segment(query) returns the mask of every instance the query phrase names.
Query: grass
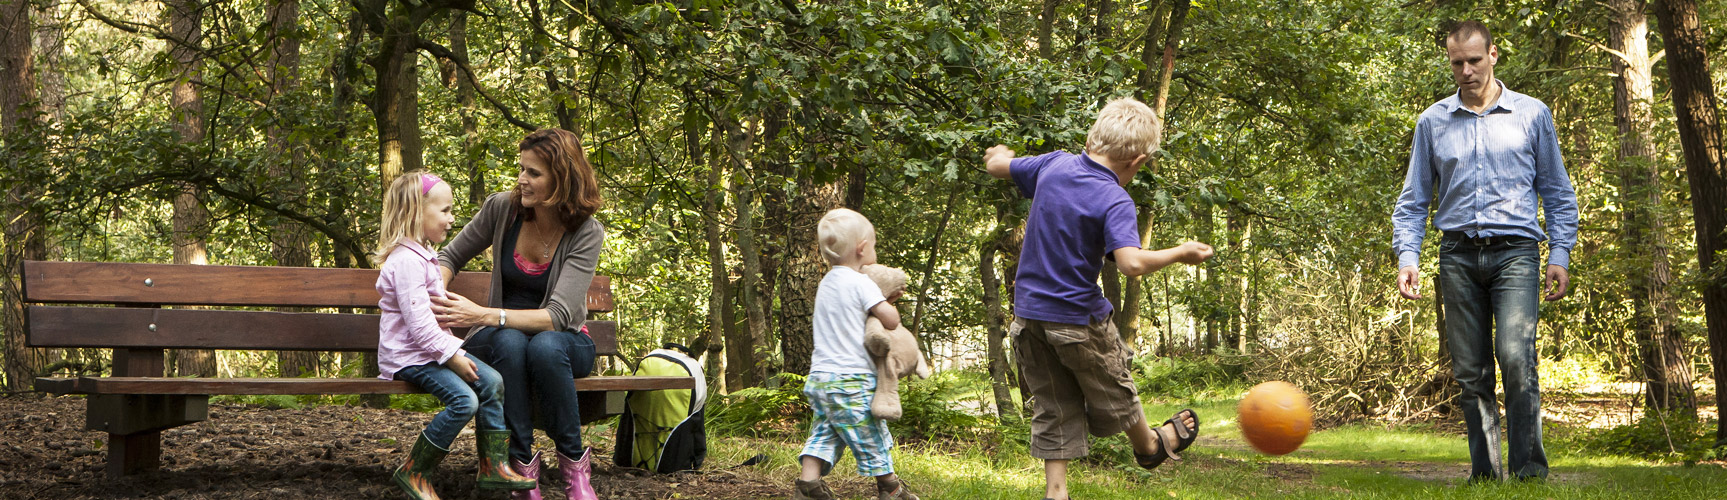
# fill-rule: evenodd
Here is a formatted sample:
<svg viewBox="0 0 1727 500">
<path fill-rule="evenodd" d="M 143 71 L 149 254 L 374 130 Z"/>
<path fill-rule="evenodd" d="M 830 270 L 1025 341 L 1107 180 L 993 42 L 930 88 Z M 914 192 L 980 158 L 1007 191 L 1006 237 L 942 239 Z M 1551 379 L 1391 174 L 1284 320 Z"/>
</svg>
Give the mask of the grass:
<svg viewBox="0 0 1727 500">
<path fill-rule="evenodd" d="M 1727 469 L 1715 464 L 1685 466 L 1564 449 L 1565 440 L 1547 439 L 1553 474 L 1548 483 L 1504 483 L 1470 486 L 1461 484 L 1469 465 L 1463 437 L 1427 426 L 1384 427 L 1372 425 L 1354 425 L 1318 431 L 1297 452 L 1279 457 L 1262 456 L 1246 445 L 1236 424 L 1234 399 L 1197 400 L 1185 405 L 1147 404 L 1146 415 L 1158 423 L 1182 407 L 1193 406 L 1203 419 L 1202 439 L 1184 454 L 1186 461 L 1168 463 L 1151 473 L 1128 467 L 1124 459 L 1094 457 L 1074 463 L 1069 473 L 1072 497 L 1084 500 L 1170 498 L 1191 499 L 1284 498 L 1445 499 L 1673 499 L 1727 498 Z M 984 447 L 937 443 L 901 446 L 895 449 L 896 470 L 927 499 L 1042 499 L 1041 463 L 1027 455 L 1023 446 L 1003 445 L 984 452 Z M 798 472 L 796 457 L 801 444 L 798 440 L 715 437 L 711 443 L 709 464 L 716 468 L 738 463 L 760 452 L 771 459 L 750 472 L 789 485 Z M 849 456 L 837 464 L 829 480 L 845 498 L 864 498 L 873 491 L 868 480 L 855 475 L 855 464 Z M 1094 439 L 1094 449 L 1123 450 L 1125 438 Z"/>
</svg>

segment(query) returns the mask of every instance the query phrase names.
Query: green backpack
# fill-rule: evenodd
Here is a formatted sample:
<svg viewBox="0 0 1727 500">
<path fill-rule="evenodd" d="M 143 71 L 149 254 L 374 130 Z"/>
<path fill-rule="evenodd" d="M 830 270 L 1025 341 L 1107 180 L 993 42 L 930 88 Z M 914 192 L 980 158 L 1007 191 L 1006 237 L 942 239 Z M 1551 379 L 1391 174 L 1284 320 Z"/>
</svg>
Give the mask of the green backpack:
<svg viewBox="0 0 1727 500">
<path fill-rule="evenodd" d="M 614 463 L 619 466 L 640 468 L 661 473 L 699 469 L 706 458 L 707 450 L 705 423 L 706 382 L 700 363 L 683 352 L 687 347 L 668 342 L 663 348 L 653 351 L 640 360 L 634 372 L 636 376 L 687 376 L 694 379 L 694 389 L 630 391 L 618 428 Z"/>
</svg>

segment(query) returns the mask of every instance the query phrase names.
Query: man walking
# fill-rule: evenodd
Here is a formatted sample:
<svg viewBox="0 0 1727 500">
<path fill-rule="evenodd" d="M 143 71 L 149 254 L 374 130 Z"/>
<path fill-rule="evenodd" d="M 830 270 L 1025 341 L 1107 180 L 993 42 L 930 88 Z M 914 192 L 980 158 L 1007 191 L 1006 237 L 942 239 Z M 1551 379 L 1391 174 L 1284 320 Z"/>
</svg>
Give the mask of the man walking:
<svg viewBox="0 0 1727 500">
<path fill-rule="evenodd" d="M 1443 42 L 1458 93 L 1427 108 L 1418 118 L 1405 183 L 1393 214 L 1394 246 L 1399 258 L 1398 291 L 1406 299 L 1419 299 L 1419 256 L 1431 202 L 1437 200 L 1432 223 L 1441 231 L 1439 277 L 1454 375 L 1460 386 L 1471 460 L 1470 482 L 1501 479 L 1506 472 L 1516 479 L 1545 479 L 1549 469 L 1541 438 L 1540 392 L 1535 345 L 1540 295 L 1553 302 L 1565 296 L 1569 283 L 1569 253 L 1576 239 L 1578 212 L 1574 191 L 1563 164 L 1550 109 L 1539 100 L 1510 90 L 1493 76 L 1499 53 L 1485 24 L 1471 20 L 1453 26 Z M 1494 366 L 1496 359 L 1505 384 L 1509 469 L 1501 466 L 1500 414 L 1496 399 Z M 1549 256 L 1543 273 L 1538 242 L 1548 240 Z M 1545 234 L 1535 212 L 1545 210 Z"/>
</svg>

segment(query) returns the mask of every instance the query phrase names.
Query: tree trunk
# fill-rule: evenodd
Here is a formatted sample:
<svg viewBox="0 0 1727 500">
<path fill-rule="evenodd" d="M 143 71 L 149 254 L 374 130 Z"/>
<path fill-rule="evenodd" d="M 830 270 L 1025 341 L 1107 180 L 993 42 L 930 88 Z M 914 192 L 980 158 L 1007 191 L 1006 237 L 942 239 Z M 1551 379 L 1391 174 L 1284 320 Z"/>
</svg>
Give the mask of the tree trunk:
<svg viewBox="0 0 1727 500">
<path fill-rule="evenodd" d="M 1187 14 L 1191 6 L 1191 0 L 1174 0 L 1169 18 L 1162 59 L 1162 66 L 1161 75 L 1155 99 L 1151 106 L 1161 121 L 1166 115 L 1169 88 L 1172 79 L 1175 54 L 1184 29 Z M 1169 127 L 1166 122 L 1164 131 L 1167 136 Z"/>
<path fill-rule="evenodd" d="M 1673 101 L 1691 189 L 1699 265 L 1703 277 L 1702 292 L 1718 406 L 1727 407 L 1727 277 L 1722 268 L 1727 262 L 1716 262 L 1717 253 L 1727 250 L 1727 158 L 1723 158 L 1720 118 L 1706 55 L 1706 35 L 1701 26 L 1696 2 L 1692 0 L 1658 0 L 1655 7 L 1668 60 Z M 1717 425 L 1716 446 L 1727 445 L 1727 419 L 1720 419 Z"/>
<path fill-rule="evenodd" d="M 1053 42 L 1051 38 L 1053 34 L 1053 25 L 1057 10 L 1062 0 L 1042 0 L 1042 10 L 1037 25 L 1037 43 L 1039 56 L 1047 61 L 1053 57 Z"/>
<path fill-rule="evenodd" d="M 452 70 L 456 85 L 462 130 L 461 152 L 462 156 L 462 168 L 469 180 L 468 199 L 469 203 L 479 205 L 488 194 L 484 174 L 481 170 L 481 158 L 485 151 L 479 136 L 477 119 L 476 84 L 461 70 Z M 450 51 L 464 60 L 470 60 L 467 42 L 467 12 L 459 10 L 451 13 L 450 38 Z"/>
<path fill-rule="evenodd" d="M 1222 299 L 1216 260 L 1209 260 L 1198 267 L 1201 282 L 1205 283 L 1204 292 L 1200 294 L 1196 317 L 1203 328 L 1203 353 L 1213 354 L 1220 343 L 1219 326 Z M 1215 238 L 1215 221 L 1213 216 L 1214 206 L 1207 202 L 1201 202 L 1201 207 L 1195 211 L 1195 220 L 1198 225 L 1195 233 L 1201 242 L 1213 242 Z M 1196 327 L 1196 335 L 1200 334 Z"/>
<path fill-rule="evenodd" d="M 1006 316 L 1000 293 L 1001 281 L 996 272 L 994 262 L 999 251 L 1011 236 L 1012 230 L 1007 221 L 1009 206 L 997 205 L 996 229 L 987 235 L 979 247 L 979 262 L 978 269 L 983 291 L 982 301 L 985 311 L 988 365 L 993 394 L 998 417 L 1006 422 L 1019 412 L 1011 393 L 1012 384 L 1009 375 L 1012 364 L 1006 353 Z"/>
<path fill-rule="evenodd" d="M 1619 54 L 1612 57 L 1615 76 L 1613 80 L 1614 119 L 1619 135 L 1619 170 L 1624 246 L 1636 255 L 1647 257 L 1629 269 L 1627 279 L 1634 305 L 1633 332 L 1639 347 L 1640 364 L 1646 381 L 1649 407 L 1665 410 L 1677 409 L 1695 415 L 1696 403 L 1691 387 L 1692 377 L 1690 362 L 1684 355 L 1683 339 L 1675 327 L 1676 317 L 1668 287 L 1671 280 L 1664 226 L 1658 215 L 1663 201 L 1659 169 L 1653 148 L 1652 129 L 1653 125 L 1651 67 L 1647 45 L 1647 24 L 1643 0 L 1609 0 L 1609 47 Z"/>
<path fill-rule="evenodd" d="M 0 334 L 4 335 L 4 363 L 5 389 L 15 391 L 29 391 L 35 379 L 58 355 L 55 350 L 26 348 L 21 280 L 24 259 L 41 259 L 45 248 L 41 220 L 25 207 L 28 186 L 19 185 L 7 190 L 0 214 L 6 217 L 0 224 L 4 231 L 0 241 L 0 264 L 5 274 L 0 278 Z M 41 129 L 35 126 L 38 112 L 33 41 L 34 34 L 32 4 L 26 0 L 0 0 L 0 139 L 0 143 L 9 151 L 25 151 L 39 146 Z M 19 157 L 9 154 L 0 160 L 8 168 L 20 168 Z"/>
<path fill-rule="evenodd" d="M 1127 276 L 1123 283 L 1122 300 L 1114 319 L 1118 332 L 1118 336 L 1130 347 L 1134 346 L 1138 336 L 1143 296 L 1143 276 Z M 1149 209 L 1142 207 L 1136 211 L 1140 221 L 1147 221 L 1150 214 Z"/>
<path fill-rule="evenodd" d="M 202 4 L 196 0 L 177 0 L 168 2 L 170 31 L 175 38 L 193 47 L 171 45 L 170 54 L 175 63 L 176 80 L 172 87 L 171 105 L 177 118 L 174 127 L 181 145 L 194 146 L 204 139 L 205 132 L 201 97 L 194 83 L 201 80 L 201 54 L 194 48 L 202 45 Z M 173 201 L 172 229 L 173 264 L 206 265 L 208 260 L 205 238 L 209 232 L 209 215 L 198 195 L 198 190 L 191 184 L 183 183 Z M 181 349 L 168 352 L 174 374 L 210 377 L 217 374 L 217 362 L 214 351 Z"/>
<path fill-rule="evenodd" d="M 731 294 L 721 217 L 723 200 L 722 179 L 726 177 L 723 157 L 717 152 L 723 137 L 715 127 L 708 163 L 707 184 L 704 190 L 703 210 L 710 271 L 710 285 L 712 289 L 708 304 L 708 342 L 703 346 L 708 360 L 707 372 L 715 379 L 715 393 L 727 393 L 722 351 L 725 347 L 727 327 L 734 319 L 730 313 Z M 685 130 L 689 134 L 695 134 L 695 130 Z M 692 149 L 693 156 L 700 149 Z M 692 138 L 691 143 L 700 142 Z"/>
<path fill-rule="evenodd" d="M 857 211 L 861 211 L 867 192 L 867 167 L 861 163 L 853 163 L 848 170 L 846 183 L 844 207 Z"/>
<path fill-rule="evenodd" d="M 1136 93 L 1139 99 L 1144 100 L 1148 91 L 1153 91 L 1153 102 L 1165 102 L 1173 69 L 1173 50 L 1167 51 L 1169 60 L 1167 66 L 1154 66 L 1159 42 L 1170 22 L 1170 14 L 1166 9 L 1168 3 L 1159 0 L 1153 8 L 1147 10 L 1151 13 L 1146 34 L 1141 40 L 1141 61 L 1146 66 L 1138 75 Z M 1144 294 L 1143 276 L 1127 278 L 1123 288 L 1121 301 L 1111 303 L 1120 305 L 1115 319 L 1120 337 L 1131 346 L 1138 337 L 1140 305 Z M 1147 207 L 1142 207 L 1137 211 L 1140 222 L 1140 248 L 1149 249 L 1153 243 L 1151 231 L 1154 225 L 1154 213 Z M 1145 167 L 1148 171 L 1155 172 L 1158 165 L 1158 155 L 1152 153 Z M 1168 128 L 1163 107 L 1153 108 L 1166 133 Z M 1171 38 L 1163 43 L 1166 47 L 1179 41 L 1179 25 L 1175 25 L 1176 31 L 1168 32 Z M 1164 342 L 1159 342 L 1155 349 L 1160 353 L 1166 352 L 1167 346 Z M 1152 67 L 1160 68 L 1157 73 L 1153 73 Z M 1111 263 L 1107 269 L 1116 270 Z M 1180 12 L 1185 16 L 1185 8 Z"/>
<path fill-rule="evenodd" d="M 827 211 L 843 206 L 845 189 L 837 182 L 818 185 L 809 176 L 798 176 L 799 197 L 787 200 L 790 210 L 782 239 L 786 242 L 782 250 L 787 253 L 784 268 L 785 283 L 779 288 L 781 352 L 785 372 L 803 375 L 809 372 L 813 350 L 813 331 L 812 318 L 815 298 L 819 285 L 829 267 L 820 255 L 816 234 L 817 225 Z"/>
<path fill-rule="evenodd" d="M 1098 45 L 1103 46 L 1107 46 L 1111 40 L 1113 34 L 1110 28 L 1114 21 L 1111 17 L 1115 8 L 1114 0 L 1096 0 L 1096 12 L 1092 31 Z"/>
<path fill-rule="evenodd" d="M 927 310 L 926 306 L 930 301 L 929 295 L 932 283 L 934 282 L 933 275 L 940 249 L 940 245 L 955 209 L 955 204 L 966 190 L 956 189 L 950 196 L 943 208 L 942 216 L 926 249 L 926 260 L 921 271 L 913 313 L 909 316 L 910 321 L 905 322 L 910 332 L 922 333 L 922 321 Z M 928 336 L 919 335 L 919 343 L 926 342 Z M 929 353 L 928 344 L 920 346 L 925 353 Z"/>
<path fill-rule="evenodd" d="M 749 327 L 726 339 L 727 362 L 728 366 L 727 384 L 731 390 L 760 386 L 766 375 L 765 368 L 759 361 L 757 350 L 766 334 L 766 310 L 758 293 L 761 270 L 755 227 L 753 180 L 746 178 L 751 166 L 745 157 L 751 150 L 754 140 L 753 124 L 734 122 L 723 116 L 716 121 L 727 129 L 726 148 L 733 176 L 730 188 L 733 194 L 738 227 L 735 237 L 743 265 L 742 282 L 738 287 Z"/>
<path fill-rule="evenodd" d="M 561 128 L 574 133 L 580 136 L 582 132 L 575 120 L 574 93 L 565 94 L 565 86 L 558 76 L 558 65 L 548 64 L 545 60 L 545 47 L 550 44 L 548 32 L 542 10 L 537 0 L 528 0 L 530 18 L 534 31 L 534 36 L 524 48 L 524 52 L 531 64 L 545 67 L 543 75 L 546 82 L 547 94 L 552 100 L 552 110 Z"/>
<path fill-rule="evenodd" d="M 1236 253 L 1242 261 L 1240 267 L 1238 306 L 1235 315 L 1238 327 L 1234 332 L 1234 347 L 1240 354 L 1248 354 L 1257 313 L 1253 297 L 1252 281 L 1256 273 L 1257 260 L 1255 258 L 1252 237 L 1254 227 L 1252 219 L 1240 213 L 1239 217 L 1240 229 L 1231 233 L 1239 235 Z"/>
<path fill-rule="evenodd" d="M 66 78 L 61 68 L 61 56 L 64 51 L 65 27 L 59 16 L 61 1 L 57 0 L 38 0 L 34 15 L 35 33 L 35 74 L 40 86 L 40 107 L 48 120 L 55 123 L 62 122 L 64 118 L 66 94 Z"/>
<path fill-rule="evenodd" d="M 1227 250 L 1236 260 L 1229 264 L 1229 269 L 1238 275 L 1230 279 L 1240 281 L 1238 286 L 1221 285 L 1217 289 L 1224 300 L 1219 306 L 1219 310 L 1226 316 L 1223 320 L 1221 345 L 1239 351 L 1242 345 L 1242 326 L 1245 308 L 1247 277 L 1245 270 L 1245 257 L 1249 254 L 1246 250 L 1245 227 L 1248 218 L 1240 209 L 1235 201 L 1224 206 Z"/>
<path fill-rule="evenodd" d="M 346 126 L 350 109 L 357 97 L 352 82 L 353 76 L 359 72 L 359 50 L 367 35 L 365 17 L 361 11 L 353 10 L 346 19 L 346 35 L 342 41 L 342 49 L 329 67 L 331 96 L 329 100 L 336 128 L 319 150 L 326 151 L 341 151 L 350 135 L 350 129 Z M 326 218 L 352 234 L 354 224 L 346 208 L 349 201 L 349 188 L 343 183 L 334 183 L 327 199 Z M 370 263 L 362 256 L 356 256 L 347 243 L 333 240 L 331 246 L 332 265 L 337 268 L 367 267 Z M 375 351 L 358 353 L 343 353 L 343 366 L 355 365 L 361 377 L 372 378 L 380 375 Z M 362 406 L 374 408 L 388 408 L 390 396 L 382 394 L 360 396 Z M 320 161 L 320 165 L 328 171 L 339 171 L 339 160 L 333 155 Z M 338 312 L 347 313 L 352 311 L 342 307 Z"/>
<path fill-rule="evenodd" d="M 272 0 L 268 8 L 272 46 L 269 73 L 271 103 L 278 103 L 297 86 L 299 61 L 299 0 Z M 296 118 L 290 114 L 278 112 L 276 119 L 266 132 L 270 162 L 267 168 L 270 179 L 280 184 L 279 191 L 285 202 L 291 205 L 299 205 L 305 191 L 303 170 L 305 165 L 302 153 L 288 140 Z M 282 218 L 271 221 L 271 253 L 279 266 L 306 267 L 311 265 L 309 230 L 302 224 Z M 278 376 L 288 377 L 319 373 L 320 353 L 303 351 L 277 351 Z M 284 312 L 299 312 L 299 308 L 280 308 Z"/>
<path fill-rule="evenodd" d="M 380 22 L 380 52 L 369 61 L 377 76 L 372 107 L 378 135 L 380 178 L 385 186 L 403 172 L 420 168 L 422 164 L 422 146 L 417 118 L 417 45 L 419 41 L 417 31 L 434 9 L 430 7 L 417 7 L 390 2 L 388 7 L 377 7 L 390 10 Z"/>
</svg>

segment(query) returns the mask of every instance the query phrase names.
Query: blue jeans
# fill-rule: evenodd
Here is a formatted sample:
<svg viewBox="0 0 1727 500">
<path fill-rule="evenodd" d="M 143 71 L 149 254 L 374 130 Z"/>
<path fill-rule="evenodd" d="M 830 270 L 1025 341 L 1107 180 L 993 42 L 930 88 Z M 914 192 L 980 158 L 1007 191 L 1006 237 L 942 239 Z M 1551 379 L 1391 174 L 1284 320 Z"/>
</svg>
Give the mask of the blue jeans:
<svg viewBox="0 0 1727 500">
<path fill-rule="evenodd" d="M 593 370 L 596 352 L 592 338 L 588 335 L 561 331 L 546 331 L 530 334 L 515 329 L 486 327 L 471 335 L 467 341 L 468 348 L 490 362 L 501 376 L 505 390 L 512 395 L 503 404 L 504 421 L 511 432 L 509 451 L 512 458 L 521 462 L 531 460 L 536 410 L 558 452 L 573 458 L 583 454 L 580 415 L 575 378 L 589 376 Z"/>
<path fill-rule="evenodd" d="M 1440 243 L 1439 280 L 1443 295 L 1447 337 L 1451 350 L 1453 372 L 1461 388 L 1460 404 L 1464 413 L 1471 461 L 1471 479 L 1498 479 L 1502 477 L 1499 409 L 1495 391 L 1495 361 L 1501 373 L 1506 395 L 1505 420 L 1509 446 L 1509 473 L 1516 478 L 1545 478 L 1549 470 L 1542 442 L 1540 395 L 1535 344 L 1543 268 L 1537 241 L 1524 238 L 1479 241 L 1448 235 Z"/>
<path fill-rule="evenodd" d="M 474 362 L 478 380 L 472 383 L 467 382 L 449 368 L 436 363 L 431 363 L 403 368 L 393 378 L 415 384 L 440 400 L 446 407 L 433 418 L 424 433 L 428 440 L 446 451 L 471 418 L 476 420 L 476 428 L 480 430 L 502 430 L 504 426 L 504 385 L 499 373 L 469 353 L 466 358 Z"/>
</svg>

